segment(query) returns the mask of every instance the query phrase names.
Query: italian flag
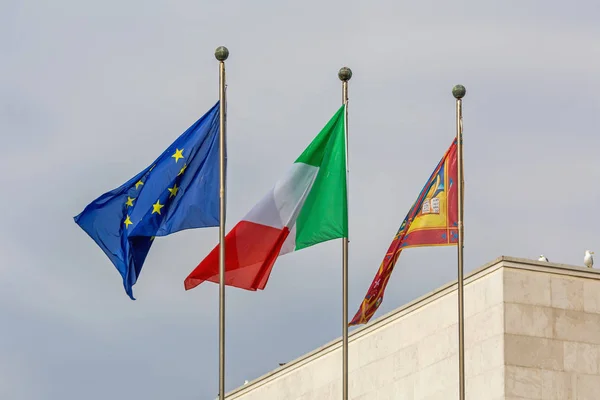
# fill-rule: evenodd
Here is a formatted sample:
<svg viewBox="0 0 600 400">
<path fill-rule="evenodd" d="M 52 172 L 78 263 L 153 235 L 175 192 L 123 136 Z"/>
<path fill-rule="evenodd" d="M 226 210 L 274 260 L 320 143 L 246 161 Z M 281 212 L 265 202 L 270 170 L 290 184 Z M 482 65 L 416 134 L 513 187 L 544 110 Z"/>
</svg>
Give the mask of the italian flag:
<svg viewBox="0 0 600 400">
<path fill-rule="evenodd" d="M 276 259 L 282 255 L 333 239 L 347 237 L 348 232 L 346 150 L 345 129 L 345 106 L 342 106 L 283 176 L 273 187 L 225 237 L 225 253 L 226 285 L 251 290 L 264 289 Z M 189 274 L 184 283 L 186 291 L 193 288 L 205 281 L 219 282 L 219 249 L 217 245 L 200 264 Z"/>
</svg>

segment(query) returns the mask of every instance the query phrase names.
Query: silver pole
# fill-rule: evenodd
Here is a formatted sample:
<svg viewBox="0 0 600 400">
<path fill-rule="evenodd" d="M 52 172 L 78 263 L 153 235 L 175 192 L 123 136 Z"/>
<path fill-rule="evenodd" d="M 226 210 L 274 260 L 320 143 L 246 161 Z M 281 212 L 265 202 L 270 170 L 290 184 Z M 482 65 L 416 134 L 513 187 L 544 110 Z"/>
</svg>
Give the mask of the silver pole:
<svg viewBox="0 0 600 400">
<path fill-rule="evenodd" d="M 464 271 L 463 261 L 464 241 L 464 226 L 463 222 L 464 206 L 464 182 L 463 159 L 463 146 L 462 99 L 466 93 L 465 87 L 461 85 L 457 85 L 452 89 L 452 93 L 456 100 L 457 163 L 458 187 L 458 244 L 457 248 L 458 258 L 458 317 L 459 339 L 459 400 L 465 400 L 464 335 L 464 279 L 463 275 Z"/>
<path fill-rule="evenodd" d="M 226 175 L 225 163 L 226 153 L 226 101 L 225 90 L 226 86 L 225 77 L 225 65 L 224 61 L 228 58 L 229 52 L 225 46 L 219 46 L 215 52 L 215 56 L 219 63 L 219 81 L 220 121 L 219 152 L 219 169 L 220 173 L 219 192 L 220 205 L 219 220 L 219 400 L 225 400 L 225 230 L 226 208 L 226 189 L 225 185 Z"/>
<path fill-rule="evenodd" d="M 342 323 L 343 327 L 342 334 L 342 340 L 343 344 L 342 349 L 342 370 L 343 380 L 342 384 L 343 400 L 348 400 L 348 249 L 349 239 L 346 237 L 342 239 L 342 284 L 343 288 L 342 293 L 343 300 L 342 309 Z M 338 76 L 342 83 L 342 102 L 345 107 L 345 117 L 344 122 L 346 154 L 346 181 L 348 184 L 348 82 L 352 76 L 352 72 L 348 67 L 343 67 L 338 71 Z"/>
</svg>

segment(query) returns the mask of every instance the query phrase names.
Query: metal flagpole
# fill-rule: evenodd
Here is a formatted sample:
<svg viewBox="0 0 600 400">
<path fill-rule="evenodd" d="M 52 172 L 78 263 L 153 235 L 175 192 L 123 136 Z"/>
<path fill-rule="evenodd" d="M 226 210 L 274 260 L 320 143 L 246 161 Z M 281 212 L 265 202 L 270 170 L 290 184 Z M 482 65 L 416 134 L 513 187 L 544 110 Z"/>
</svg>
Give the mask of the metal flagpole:
<svg viewBox="0 0 600 400">
<path fill-rule="evenodd" d="M 465 400 L 465 378 L 464 355 L 464 282 L 463 273 L 464 227 L 463 223 L 464 205 L 464 182 L 463 159 L 463 139 L 462 135 L 463 131 L 462 114 L 462 99 L 466 93 L 465 87 L 461 85 L 457 85 L 452 89 L 452 93 L 456 100 L 457 161 L 458 188 L 458 242 L 457 246 L 458 260 L 458 317 L 459 339 L 459 400 Z"/>
<path fill-rule="evenodd" d="M 342 370 L 343 380 L 342 384 L 343 400 L 348 400 L 348 245 L 349 241 L 348 236 L 342 239 L 342 283 L 343 287 L 342 321 L 343 328 L 342 341 Z M 345 107 L 344 123 L 346 154 L 346 190 L 348 187 L 348 82 L 352 76 L 351 68 L 343 67 L 338 71 L 338 76 L 342 83 L 342 102 Z M 348 192 L 346 197 L 348 199 Z"/>
<path fill-rule="evenodd" d="M 226 153 L 226 105 L 225 90 L 226 86 L 225 77 L 225 65 L 224 61 L 228 58 L 229 52 L 226 47 L 220 46 L 215 51 L 215 56 L 219 63 L 219 105 L 220 109 L 219 162 L 220 179 L 219 186 L 220 211 L 219 214 L 219 400 L 225 400 L 225 230 L 226 208 L 226 191 L 225 187 L 226 169 L 225 165 Z"/>
</svg>

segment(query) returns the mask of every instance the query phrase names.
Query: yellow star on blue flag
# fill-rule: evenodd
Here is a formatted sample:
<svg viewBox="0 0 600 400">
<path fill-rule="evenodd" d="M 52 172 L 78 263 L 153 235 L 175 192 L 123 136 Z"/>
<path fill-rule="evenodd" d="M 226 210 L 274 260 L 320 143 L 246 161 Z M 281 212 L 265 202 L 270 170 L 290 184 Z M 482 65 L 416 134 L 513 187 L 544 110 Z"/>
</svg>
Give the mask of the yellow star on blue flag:
<svg viewBox="0 0 600 400">
<path fill-rule="evenodd" d="M 74 220 L 97 244 L 106 254 L 122 276 L 126 293 L 134 300 L 132 288 L 139 276 L 144 262 L 155 237 L 168 235 L 185 229 L 189 229 L 219 226 L 219 101 L 212 108 L 181 135 L 148 167 L 121 186 L 100 196 L 86 207 Z"/>
</svg>

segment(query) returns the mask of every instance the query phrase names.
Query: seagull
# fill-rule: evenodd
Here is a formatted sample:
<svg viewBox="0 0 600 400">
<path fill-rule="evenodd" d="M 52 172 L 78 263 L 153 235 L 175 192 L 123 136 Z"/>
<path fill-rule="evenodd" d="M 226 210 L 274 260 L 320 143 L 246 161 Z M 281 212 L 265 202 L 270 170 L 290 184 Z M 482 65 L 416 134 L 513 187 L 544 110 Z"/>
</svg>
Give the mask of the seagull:
<svg viewBox="0 0 600 400">
<path fill-rule="evenodd" d="M 588 250 L 586 250 L 584 260 L 584 265 L 589 268 L 592 268 L 593 264 L 593 259 L 592 254 L 594 254 L 595 253 Z"/>
<path fill-rule="evenodd" d="M 244 385 L 248 384 L 250 382 L 247 380 L 245 380 Z"/>
<path fill-rule="evenodd" d="M 540 255 L 539 259 L 537 260 L 540 261 L 545 262 L 549 262 L 548 258 L 543 255 Z"/>
</svg>

